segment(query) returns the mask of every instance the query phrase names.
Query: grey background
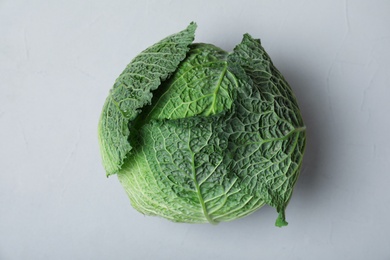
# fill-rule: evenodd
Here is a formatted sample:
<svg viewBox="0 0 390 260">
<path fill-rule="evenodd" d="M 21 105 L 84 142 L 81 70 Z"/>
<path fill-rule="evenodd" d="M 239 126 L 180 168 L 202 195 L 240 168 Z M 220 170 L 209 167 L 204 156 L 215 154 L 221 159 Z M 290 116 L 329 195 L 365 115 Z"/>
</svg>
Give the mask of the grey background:
<svg viewBox="0 0 390 260">
<path fill-rule="evenodd" d="M 390 94 L 390 2 L 341 0 L 323 1 L 208 1 L 204 0 L 190 1 L 167 0 L 153 1 L 42 1 L 21 1 L 1 0 L 0 8 L 0 259 L 390 259 L 390 194 L 389 190 L 390 146 L 389 130 Z M 143 216 L 134 210 L 115 176 L 107 179 L 101 163 L 96 133 L 99 115 L 105 99 L 115 79 L 133 57 L 145 48 L 166 36 L 185 28 L 191 20 L 199 23 L 195 41 L 212 43 L 229 51 L 240 41 L 243 33 L 247 32 L 259 38 L 296 93 L 307 126 L 308 142 L 302 172 L 287 210 L 288 227 L 275 228 L 276 210 L 267 206 L 243 219 L 215 226 L 205 225 L 175 224 L 160 218 Z"/>
</svg>

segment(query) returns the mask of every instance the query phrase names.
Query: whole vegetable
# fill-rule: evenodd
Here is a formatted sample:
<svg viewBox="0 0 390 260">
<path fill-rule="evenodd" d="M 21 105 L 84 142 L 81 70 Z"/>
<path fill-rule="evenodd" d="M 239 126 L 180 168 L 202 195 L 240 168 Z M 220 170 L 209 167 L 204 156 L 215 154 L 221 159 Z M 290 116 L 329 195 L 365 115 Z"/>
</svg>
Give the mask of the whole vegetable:
<svg viewBox="0 0 390 260">
<path fill-rule="evenodd" d="M 301 167 L 305 145 L 305 128 L 294 94 L 261 45 L 259 40 L 254 39 L 247 33 L 230 54 L 211 44 L 192 44 L 196 23 L 191 23 L 185 30 L 170 36 L 148 48 L 136 56 L 117 79 L 104 105 L 98 128 L 98 134 L 103 164 L 108 175 L 117 173 L 119 179 L 126 191 L 134 208 L 147 215 L 157 215 L 176 222 L 199 223 L 229 221 L 248 215 L 266 204 L 276 208 L 279 214 L 276 223 L 277 227 L 287 225 L 285 218 L 285 209 L 289 201 Z"/>
</svg>

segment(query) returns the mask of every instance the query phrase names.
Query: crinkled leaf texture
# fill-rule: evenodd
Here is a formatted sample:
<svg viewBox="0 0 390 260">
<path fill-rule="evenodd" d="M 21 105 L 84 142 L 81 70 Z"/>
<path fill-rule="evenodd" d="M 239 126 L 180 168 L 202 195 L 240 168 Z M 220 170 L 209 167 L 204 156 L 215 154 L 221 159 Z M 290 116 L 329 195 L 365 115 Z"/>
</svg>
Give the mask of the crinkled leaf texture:
<svg viewBox="0 0 390 260">
<path fill-rule="evenodd" d="M 118 173 L 119 180 L 125 189 L 134 208 L 144 214 L 160 216 L 176 222 L 199 223 L 229 221 L 248 215 L 266 204 L 276 208 L 279 214 L 276 223 L 277 227 L 287 225 L 285 218 L 285 209 L 289 201 L 301 167 L 305 145 L 305 127 L 293 92 L 281 74 L 274 66 L 258 40 L 245 33 L 241 43 L 230 54 L 210 44 L 192 44 L 196 25 L 192 22 L 187 29 L 162 40 L 138 55 L 118 78 L 104 106 L 99 125 L 99 138 L 104 166 L 108 174 Z"/>
</svg>

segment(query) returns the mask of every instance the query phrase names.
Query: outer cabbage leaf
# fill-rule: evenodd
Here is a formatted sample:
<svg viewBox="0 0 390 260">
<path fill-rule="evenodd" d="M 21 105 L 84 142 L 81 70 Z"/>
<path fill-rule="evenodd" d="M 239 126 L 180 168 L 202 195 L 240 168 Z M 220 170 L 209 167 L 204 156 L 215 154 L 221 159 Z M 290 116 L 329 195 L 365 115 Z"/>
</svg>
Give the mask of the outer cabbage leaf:
<svg viewBox="0 0 390 260">
<path fill-rule="evenodd" d="M 136 146 L 137 152 L 124 164 L 124 168 L 119 172 L 118 177 L 128 194 L 133 206 L 142 213 L 149 215 L 158 215 L 177 222 L 203 223 L 207 222 L 214 223 L 235 219 L 249 214 L 265 204 L 260 195 L 242 191 L 242 182 L 231 169 L 232 155 L 228 152 L 229 146 L 228 141 L 230 134 L 225 132 L 227 126 L 225 122 L 230 116 L 223 114 L 206 117 L 200 116 L 174 120 L 154 120 L 142 128 L 140 135 L 140 144 Z"/>
<path fill-rule="evenodd" d="M 287 225 L 285 218 L 285 209 L 291 197 L 294 185 L 298 177 L 303 157 L 305 145 L 305 127 L 293 92 L 280 72 L 276 69 L 271 60 L 261 45 L 260 40 L 252 38 L 249 34 L 245 34 L 241 44 L 237 45 L 233 53 L 229 55 L 230 68 L 238 77 L 243 90 L 236 100 L 236 113 L 231 118 L 230 129 L 226 131 L 231 133 L 230 142 L 234 157 L 232 169 L 242 179 L 242 188 L 251 193 L 259 194 L 265 203 L 276 208 L 279 214 L 276 225 L 281 226 Z"/>
<path fill-rule="evenodd" d="M 177 68 L 179 64 L 185 57 L 194 38 L 194 34 L 196 27 L 196 23 L 191 23 L 186 29 L 176 34 L 169 36 L 145 50 L 135 57 L 117 79 L 104 105 L 101 115 L 98 128 L 98 136 L 103 164 L 108 175 L 116 173 L 122 166 L 124 160 L 128 155 L 132 147 L 128 140 L 130 133 L 128 125 L 141 112 L 141 108 L 150 103 L 152 96 L 152 91 L 158 88 L 162 81 L 166 80 Z"/>
</svg>

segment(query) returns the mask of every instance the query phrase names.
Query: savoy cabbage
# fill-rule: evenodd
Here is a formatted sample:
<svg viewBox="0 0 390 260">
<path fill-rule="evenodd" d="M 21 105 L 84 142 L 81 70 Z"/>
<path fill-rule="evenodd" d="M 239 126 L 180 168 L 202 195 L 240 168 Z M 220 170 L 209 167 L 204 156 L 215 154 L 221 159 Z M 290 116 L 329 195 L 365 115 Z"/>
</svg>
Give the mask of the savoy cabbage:
<svg viewBox="0 0 390 260">
<path fill-rule="evenodd" d="M 191 23 L 185 30 L 170 36 L 148 48 L 136 56 L 117 79 L 104 105 L 98 128 L 98 134 L 103 164 L 108 175 L 116 174 L 127 193 L 134 208 L 146 215 L 157 215 L 176 222 L 196 223 L 229 221 L 248 215 L 266 204 L 276 208 L 278 215 L 276 226 L 286 226 L 285 209 L 289 201 L 301 167 L 305 145 L 305 128 L 294 94 L 261 45 L 259 40 L 245 34 L 241 43 L 230 53 L 210 44 L 193 44 L 196 23 Z"/>
</svg>

